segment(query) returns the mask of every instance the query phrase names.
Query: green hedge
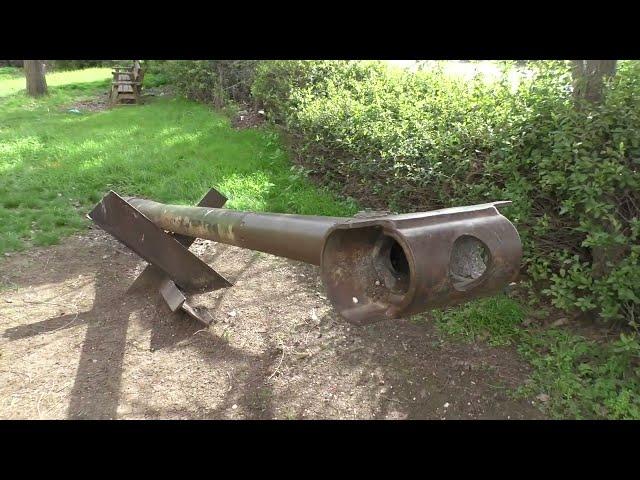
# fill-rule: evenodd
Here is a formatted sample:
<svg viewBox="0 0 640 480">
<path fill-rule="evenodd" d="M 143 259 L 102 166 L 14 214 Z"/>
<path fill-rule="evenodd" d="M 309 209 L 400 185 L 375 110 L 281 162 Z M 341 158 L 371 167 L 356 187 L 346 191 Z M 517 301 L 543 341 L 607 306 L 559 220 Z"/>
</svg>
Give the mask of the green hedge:
<svg viewBox="0 0 640 480">
<path fill-rule="evenodd" d="M 211 60 L 189 61 L 174 61 L 156 62 L 154 66 L 156 71 L 166 75 L 168 82 L 172 84 L 178 93 L 193 100 L 212 104 L 217 107 L 226 106 L 230 101 L 238 103 L 246 103 L 251 102 L 251 89 L 257 61 Z"/>
<path fill-rule="evenodd" d="M 525 249 L 524 267 L 531 283 L 541 287 L 558 308 L 597 312 L 607 319 L 625 319 L 634 325 L 640 311 L 639 178 L 640 150 L 640 67 L 638 62 L 621 62 L 614 80 L 607 85 L 604 100 L 601 105 L 576 105 L 572 96 L 570 71 L 566 62 L 532 62 L 533 73 L 514 86 L 506 73 L 516 65 L 506 64 L 503 79 L 490 83 L 478 78 L 470 82 L 450 78 L 439 69 L 414 74 L 387 68 L 382 62 L 342 61 L 264 61 L 258 65 L 251 91 L 273 120 L 282 124 L 292 135 L 307 166 L 330 182 L 347 186 L 368 201 L 386 203 L 392 210 L 413 211 L 510 198 L 514 204 L 504 211 L 518 226 Z M 593 259 L 595 248 L 614 254 L 604 274 L 595 271 Z"/>
<path fill-rule="evenodd" d="M 111 60 L 52 60 L 47 62 L 50 66 L 50 70 L 57 70 L 61 71 L 68 70 L 74 70 L 97 67 L 110 67 L 116 65 L 127 65 L 133 62 L 130 60 L 119 61 Z"/>
</svg>

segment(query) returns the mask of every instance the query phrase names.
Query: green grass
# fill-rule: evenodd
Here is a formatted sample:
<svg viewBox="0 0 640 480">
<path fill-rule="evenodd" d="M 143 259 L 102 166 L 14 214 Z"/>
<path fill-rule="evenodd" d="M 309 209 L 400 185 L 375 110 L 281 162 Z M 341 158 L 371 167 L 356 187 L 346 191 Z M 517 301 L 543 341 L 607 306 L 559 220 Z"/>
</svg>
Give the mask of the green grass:
<svg viewBox="0 0 640 480">
<path fill-rule="evenodd" d="M 489 344 L 500 345 L 515 344 L 519 353 L 533 368 L 529 380 L 512 394 L 519 398 L 534 398 L 542 394 L 549 396 L 547 402 L 537 402 L 541 409 L 554 418 L 627 419 L 640 419 L 640 341 L 636 335 L 621 335 L 618 340 L 597 342 L 560 328 L 526 328 L 522 326 L 523 320 L 531 314 L 515 300 L 503 295 L 499 295 L 441 311 L 436 311 L 432 315 L 440 331 L 453 338 L 469 342 L 486 340 Z"/>
<path fill-rule="evenodd" d="M 24 75 L 21 69 L 13 67 L 0 67 L 0 81 L 11 79 L 20 78 L 24 79 Z"/>
<path fill-rule="evenodd" d="M 456 308 L 434 311 L 432 315 L 439 329 L 449 335 L 470 342 L 481 340 L 487 340 L 490 345 L 510 345 L 519 332 L 518 326 L 523 322 L 525 315 L 523 308 L 518 302 L 504 295 L 497 295 L 466 304 Z"/>
<path fill-rule="evenodd" d="M 597 342 L 561 329 L 551 329 L 546 331 L 522 332 L 518 350 L 533 367 L 533 373 L 529 381 L 516 392 L 516 396 L 529 397 L 543 393 L 547 394 L 551 397 L 543 407 L 553 418 L 602 419 L 640 419 L 640 343 L 635 335 L 621 335 L 617 341 Z"/>
<path fill-rule="evenodd" d="M 75 85 L 90 84 L 96 82 L 106 82 L 112 78 L 111 69 L 107 68 L 92 68 L 83 70 L 52 72 L 46 75 L 46 80 L 48 87 L 55 87 L 67 85 Z M 4 67 L 0 69 L 0 97 L 5 97 L 25 90 L 26 86 L 26 81 L 22 70 L 9 67 Z"/>
<path fill-rule="evenodd" d="M 266 128 L 237 131 L 231 127 L 228 119 L 202 105 L 179 99 L 158 99 L 146 105 L 114 108 L 106 111 L 73 113 L 68 111 L 72 102 L 93 97 L 108 90 L 108 69 L 88 69 L 83 71 L 61 72 L 47 77 L 50 95 L 37 99 L 27 98 L 23 92 L 5 94 L 14 89 L 15 79 L 0 79 L 0 252 L 23 249 L 31 245 L 49 245 L 87 225 L 84 216 L 106 192 L 112 189 L 123 195 L 138 195 L 170 203 L 195 204 L 210 186 L 215 186 L 229 197 L 228 208 L 308 214 L 347 215 L 355 212 L 355 204 L 338 200 L 327 191 L 313 186 L 303 174 L 292 167 L 276 133 Z"/>
</svg>

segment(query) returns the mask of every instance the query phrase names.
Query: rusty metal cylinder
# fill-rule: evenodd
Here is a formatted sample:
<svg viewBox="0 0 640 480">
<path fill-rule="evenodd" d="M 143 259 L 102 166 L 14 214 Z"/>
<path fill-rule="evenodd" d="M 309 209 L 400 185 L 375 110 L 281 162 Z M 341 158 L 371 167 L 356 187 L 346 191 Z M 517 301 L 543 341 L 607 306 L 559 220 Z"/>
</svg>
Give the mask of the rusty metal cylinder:
<svg viewBox="0 0 640 480">
<path fill-rule="evenodd" d="M 215 208 L 169 205 L 143 199 L 130 197 L 125 199 L 154 223 L 164 229 L 175 233 L 212 240 L 218 242 L 259 251 L 320 266 L 324 238 L 329 229 L 338 223 L 349 220 L 348 218 L 265 213 L 257 213 Z"/>
</svg>

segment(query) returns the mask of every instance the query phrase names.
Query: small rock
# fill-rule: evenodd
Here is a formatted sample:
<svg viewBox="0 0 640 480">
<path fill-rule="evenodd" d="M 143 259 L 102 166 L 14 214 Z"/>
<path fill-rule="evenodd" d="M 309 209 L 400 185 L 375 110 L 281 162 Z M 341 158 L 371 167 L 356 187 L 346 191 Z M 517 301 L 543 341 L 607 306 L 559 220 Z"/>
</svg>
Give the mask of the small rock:
<svg viewBox="0 0 640 480">
<path fill-rule="evenodd" d="M 236 410 L 238 408 L 237 404 L 233 404 L 231 408 L 234 410 Z"/>
<path fill-rule="evenodd" d="M 552 327 L 557 327 L 568 324 L 569 322 L 570 321 L 566 318 L 564 317 L 558 319 L 551 324 Z"/>
<path fill-rule="evenodd" d="M 545 403 L 549 401 L 550 397 L 548 394 L 542 393 L 538 395 L 535 398 L 541 402 Z"/>
<path fill-rule="evenodd" d="M 13 302 L 12 300 L 7 298 L 6 300 L 5 298 L 5 302 L 7 303 L 11 303 Z"/>
<path fill-rule="evenodd" d="M 311 314 L 311 318 L 314 322 L 318 322 L 319 320 L 318 316 L 316 315 L 315 311 L 312 311 Z"/>
<path fill-rule="evenodd" d="M 10 257 L 11 255 L 11 253 L 4 253 L 5 258 L 6 257 Z"/>
<path fill-rule="evenodd" d="M 236 310 L 231 310 L 233 311 L 228 312 L 228 316 L 233 317 L 235 317 L 237 314 Z"/>
<path fill-rule="evenodd" d="M 358 298 L 354 297 L 352 299 L 353 303 L 357 304 L 358 302 Z"/>
<path fill-rule="evenodd" d="M 379 286 L 380 285 L 380 281 L 378 280 L 376 280 L 375 283 L 376 286 Z"/>
<path fill-rule="evenodd" d="M 108 257 L 108 255 L 104 255 L 103 254 L 102 259 L 107 259 Z"/>
<path fill-rule="evenodd" d="M 405 420 L 408 418 L 408 414 L 406 413 L 401 412 L 397 411 L 390 411 L 385 417 L 385 419 L 390 420 Z"/>
<path fill-rule="evenodd" d="M 449 402 L 447 402 L 444 404 L 444 408 L 448 408 L 450 406 Z"/>
</svg>

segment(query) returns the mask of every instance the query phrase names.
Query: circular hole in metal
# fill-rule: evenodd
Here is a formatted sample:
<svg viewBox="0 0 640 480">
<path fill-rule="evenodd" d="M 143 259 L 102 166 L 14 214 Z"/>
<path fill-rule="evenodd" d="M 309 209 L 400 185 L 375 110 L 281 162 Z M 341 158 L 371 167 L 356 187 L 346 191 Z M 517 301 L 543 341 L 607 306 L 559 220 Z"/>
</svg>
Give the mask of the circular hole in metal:
<svg viewBox="0 0 640 480">
<path fill-rule="evenodd" d="M 374 260 L 375 267 L 380 279 L 380 287 L 385 288 L 396 294 L 406 294 L 409 288 L 410 278 L 410 268 L 408 260 L 403 247 L 393 238 L 384 234 L 377 242 L 377 254 Z"/>
<path fill-rule="evenodd" d="M 489 266 L 491 259 L 489 251 L 485 244 L 477 238 L 470 235 L 461 235 L 454 243 L 450 259 L 450 276 L 455 288 L 459 290 L 466 290 L 478 284 L 487 270 Z"/>
</svg>

